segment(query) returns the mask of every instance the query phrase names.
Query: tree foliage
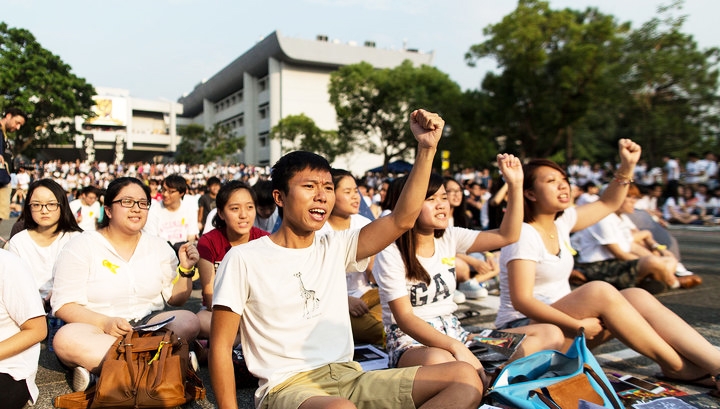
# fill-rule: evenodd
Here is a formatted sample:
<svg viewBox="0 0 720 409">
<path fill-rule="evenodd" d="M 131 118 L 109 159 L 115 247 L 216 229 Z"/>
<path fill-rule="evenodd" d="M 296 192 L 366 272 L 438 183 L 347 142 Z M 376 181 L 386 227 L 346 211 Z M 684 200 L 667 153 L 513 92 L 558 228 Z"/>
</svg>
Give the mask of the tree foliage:
<svg viewBox="0 0 720 409">
<path fill-rule="evenodd" d="M 629 26 L 616 24 L 612 16 L 602 14 L 593 7 L 581 12 L 568 9 L 551 11 L 547 2 L 532 0 L 520 0 L 517 8 L 500 22 L 485 28 L 484 34 L 490 37 L 485 42 L 472 46 L 466 56 L 466 61 L 472 65 L 480 58 L 494 57 L 502 70 L 499 74 L 489 73 L 482 82 L 482 89 L 490 96 L 494 122 L 498 127 L 497 132 L 507 135 L 510 142 L 520 141 L 522 156 L 548 156 L 567 147 L 566 141 L 573 133 L 573 129 L 586 115 L 598 93 L 607 91 L 598 87 L 601 78 L 610 71 L 620 55 L 623 34 Z"/>
<path fill-rule="evenodd" d="M 329 89 L 330 99 L 336 110 L 338 122 L 338 136 L 354 148 L 383 156 L 385 166 L 395 159 L 407 159 L 414 153 L 415 141 L 408 125 L 409 114 L 413 109 L 421 108 L 441 113 L 448 125 L 460 120 L 457 109 L 462 94 L 458 85 L 445 74 L 435 68 L 427 66 L 415 67 L 407 60 L 398 66 L 390 69 L 376 69 L 364 62 L 343 67 L 331 74 Z"/>
<path fill-rule="evenodd" d="M 13 150 L 15 154 L 32 155 L 35 149 L 56 143 L 70 143 L 76 133 L 74 117 L 77 115 L 86 117 L 92 115 L 90 108 L 94 104 L 92 98 L 95 94 L 94 87 L 72 73 L 71 68 L 58 57 L 42 47 L 28 30 L 8 27 L 6 23 L 0 22 L 0 108 L 17 107 L 27 112 L 29 116 L 25 126 L 15 133 Z"/>
<path fill-rule="evenodd" d="M 509 147 L 517 146 L 519 155 L 531 157 L 580 158 L 595 160 L 613 160 L 616 150 L 616 140 L 621 137 L 631 138 L 641 143 L 650 162 L 668 153 L 675 154 L 717 146 L 717 49 L 699 50 L 693 38 L 681 31 L 685 18 L 672 16 L 671 11 L 681 8 L 681 1 L 659 9 L 659 15 L 635 30 L 627 23 L 618 23 L 612 16 L 603 14 L 594 8 L 578 11 L 569 9 L 551 10 L 547 2 L 537 0 L 520 0 L 516 9 L 500 22 L 485 28 L 486 41 L 472 46 L 466 55 L 466 60 L 471 66 L 480 58 L 493 57 L 501 71 L 485 75 L 480 93 L 489 114 L 484 118 L 492 133 L 507 135 Z"/>
<path fill-rule="evenodd" d="M 624 65 L 628 68 L 621 79 L 622 85 L 629 93 L 619 124 L 619 134 L 636 140 L 641 144 L 650 162 L 657 162 L 665 154 L 684 156 L 690 151 L 699 151 L 717 148 L 718 116 L 718 97 L 717 93 L 718 75 L 717 65 L 720 51 L 717 47 L 700 51 L 692 36 L 681 32 L 686 16 L 673 16 L 674 11 L 682 4 L 677 2 L 669 6 L 659 8 L 659 14 L 630 34 L 623 55 Z"/>
<path fill-rule="evenodd" d="M 207 163 L 211 161 L 217 161 L 224 162 L 231 156 L 236 154 L 245 147 L 245 137 L 241 136 L 237 136 L 231 132 L 227 126 L 217 124 L 209 130 L 198 124 L 192 124 L 178 128 L 178 133 L 182 138 L 176 149 L 175 160 L 179 162 L 194 164 L 198 164 Z"/>
<path fill-rule="evenodd" d="M 320 153 L 332 164 L 336 157 L 349 152 L 350 148 L 348 141 L 339 137 L 338 132 L 334 131 L 323 130 L 318 127 L 312 119 L 303 114 L 298 115 L 290 115 L 280 120 L 277 125 L 272 128 L 270 135 L 271 138 L 280 140 L 281 148 L 281 154 L 291 150 L 302 150 Z"/>
</svg>

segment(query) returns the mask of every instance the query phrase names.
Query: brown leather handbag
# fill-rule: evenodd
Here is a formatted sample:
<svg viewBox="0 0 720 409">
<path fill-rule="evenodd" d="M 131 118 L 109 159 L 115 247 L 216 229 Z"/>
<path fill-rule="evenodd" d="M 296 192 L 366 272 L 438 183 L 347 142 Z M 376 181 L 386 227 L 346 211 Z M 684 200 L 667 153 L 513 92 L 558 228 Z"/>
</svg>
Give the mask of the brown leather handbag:
<svg viewBox="0 0 720 409">
<path fill-rule="evenodd" d="M 187 342 L 168 330 L 159 330 L 152 332 L 131 332 L 119 338 L 108 351 L 102 365 L 100 375 L 93 391 L 77 392 L 60 396 L 55 399 L 55 406 L 59 408 L 77 409 L 82 408 L 172 408 L 196 399 L 205 398 L 205 391 L 202 382 L 189 365 L 189 350 Z M 86 400 L 88 404 L 81 404 Z"/>
</svg>

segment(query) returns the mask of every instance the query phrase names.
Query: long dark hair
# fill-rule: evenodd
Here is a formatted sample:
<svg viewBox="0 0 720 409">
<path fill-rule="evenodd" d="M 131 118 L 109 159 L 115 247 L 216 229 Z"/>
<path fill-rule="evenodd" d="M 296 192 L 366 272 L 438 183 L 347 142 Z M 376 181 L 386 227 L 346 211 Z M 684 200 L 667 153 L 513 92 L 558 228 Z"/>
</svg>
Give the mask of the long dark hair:
<svg viewBox="0 0 720 409">
<path fill-rule="evenodd" d="M 111 181 L 106 190 L 104 197 L 104 204 L 106 210 L 113 202 L 121 190 L 125 187 L 131 184 L 135 184 L 141 187 L 146 195 L 146 198 L 150 203 L 151 199 L 150 188 L 140 180 L 134 177 L 121 177 Z M 105 213 L 100 225 L 103 228 L 109 226 L 110 220 L 105 209 Z"/>
<path fill-rule="evenodd" d="M 216 197 L 216 205 L 217 211 L 212 221 L 212 225 L 219 230 L 224 230 L 227 226 L 226 222 L 219 215 L 220 211 L 223 211 L 233 193 L 238 190 L 243 189 L 247 190 L 256 206 L 258 202 L 257 195 L 254 189 L 246 183 L 238 180 L 232 180 L 222 185 Z"/>
<path fill-rule="evenodd" d="M 60 217 L 57 224 L 55 232 L 71 232 L 73 231 L 82 232 L 76 221 L 75 216 L 71 210 L 69 204 L 65 190 L 56 182 L 51 179 L 47 178 L 33 181 L 29 186 L 22 213 L 18 221 L 24 223 L 24 228 L 30 230 L 36 229 L 38 226 L 37 222 L 33 219 L 30 207 L 30 200 L 35 190 L 39 187 L 44 187 L 48 189 L 52 192 L 59 204 Z"/>
<path fill-rule="evenodd" d="M 395 242 L 398 248 L 405 266 L 406 278 L 412 281 L 420 281 L 429 284 L 431 279 L 430 275 L 424 268 L 417 258 L 416 254 L 417 240 L 415 236 L 415 226 L 401 235 Z M 436 193 L 443 185 L 443 177 L 438 174 L 432 173 L 430 178 L 426 195 L 426 199 Z M 391 189 L 394 187 L 401 192 L 407 180 L 407 175 L 392 182 Z M 439 239 L 444 233 L 444 229 L 434 230 L 434 236 Z M 394 202 L 390 203 L 392 210 L 397 203 L 398 195 L 394 197 Z"/>
</svg>

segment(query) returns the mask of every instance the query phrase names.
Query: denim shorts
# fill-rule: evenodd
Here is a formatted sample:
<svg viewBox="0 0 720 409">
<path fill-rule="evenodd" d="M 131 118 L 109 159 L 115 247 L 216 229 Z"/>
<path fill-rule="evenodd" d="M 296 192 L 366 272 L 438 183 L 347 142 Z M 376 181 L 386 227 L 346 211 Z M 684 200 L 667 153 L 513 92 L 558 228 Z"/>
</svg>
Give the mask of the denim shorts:
<svg viewBox="0 0 720 409">
<path fill-rule="evenodd" d="M 386 348 L 389 353 L 389 358 L 388 365 L 391 369 L 397 367 L 398 362 L 403 353 L 409 349 L 415 347 L 423 346 L 424 345 L 403 332 L 396 324 L 386 327 L 387 336 L 386 339 Z M 426 322 L 438 331 L 462 342 L 465 343 L 470 333 L 461 326 L 457 317 L 453 314 L 438 316 Z"/>
</svg>

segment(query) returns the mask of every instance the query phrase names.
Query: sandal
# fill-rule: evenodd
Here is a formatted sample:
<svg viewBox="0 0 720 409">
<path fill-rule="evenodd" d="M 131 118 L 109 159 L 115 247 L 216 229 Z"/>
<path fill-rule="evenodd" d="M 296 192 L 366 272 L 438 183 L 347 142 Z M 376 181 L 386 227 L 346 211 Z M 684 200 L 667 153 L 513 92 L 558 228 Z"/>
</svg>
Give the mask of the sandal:
<svg viewBox="0 0 720 409">
<path fill-rule="evenodd" d="M 715 388 L 715 383 L 712 376 L 708 374 L 701 376 L 697 378 L 687 380 L 668 377 L 661 373 L 655 374 L 656 378 L 664 382 L 682 384 L 710 388 Z M 720 394 L 720 390 L 719 392 L 716 388 L 713 392 Z"/>
</svg>

